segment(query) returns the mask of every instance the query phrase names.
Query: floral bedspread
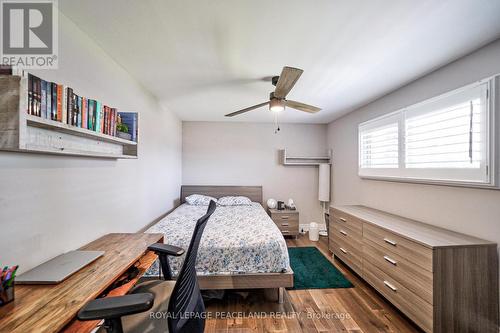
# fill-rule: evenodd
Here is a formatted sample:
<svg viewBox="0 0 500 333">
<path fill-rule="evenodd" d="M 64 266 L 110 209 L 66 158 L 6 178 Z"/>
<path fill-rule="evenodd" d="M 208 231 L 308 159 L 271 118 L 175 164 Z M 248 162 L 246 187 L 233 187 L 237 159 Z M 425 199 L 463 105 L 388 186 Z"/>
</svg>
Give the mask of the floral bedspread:
<svg viewBox="0 0 500 333">
<path fill-rule="evenodd" d="M 246 206 L 218 206 L 208 222 L 201 239 L 196 266 L 198 274 L 208 275 L 213 274 L 266 273 L 278 273 L 285 272 L 290 270 L 288 253 L 286 243 L 281 233 L 260 204 L 254 203 Z M 187 249 L 197 220 L 206 213 L 207 206 L 192 206 L 183 204 L 159 222 L 146 231 L 150 233 L 164 233 L 165 243 Z M 174 275 L 178 274 L 185 256 L 180 257 L 169 257 L 169 262 Z M 148 271 L 146 275 L 158 275 L 158 261 Z"/>
</svg>

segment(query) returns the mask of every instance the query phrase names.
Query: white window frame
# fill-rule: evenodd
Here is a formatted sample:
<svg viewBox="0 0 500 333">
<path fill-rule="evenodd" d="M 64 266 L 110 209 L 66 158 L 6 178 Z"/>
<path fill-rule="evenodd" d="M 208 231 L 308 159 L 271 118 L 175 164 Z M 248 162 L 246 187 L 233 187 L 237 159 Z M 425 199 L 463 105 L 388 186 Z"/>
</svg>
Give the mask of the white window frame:
<svg viewBox="0 0 500 333">
<path fill-rule="evenodd" d="M 362 123 L 358 127 L 358 174 L 361 178 L 368 179 L 429 184 L 457 186 L 500 189 L 499 153 L 497 153 L 499 146 L 498 140 L 500 132 L 500 128 L 499 124 L 500 120 L 500 74 L 490 77 L 429 99 Z M 485 151 L 488 171 L 488 179 L 484 182 L 453 180 L 462 178 L 467 171 L 466 169 L 456 169 L 458 170 L 446 169 L 439 170 L 436 168 L 422 169 L 414 170 L 410 168 L 405 168 L 405 119 L 406 111 L 418 108 L 432 102 L 436 102 L 442 99 L 458 93 L 487 83 L 488 94 L 486 115 L 488 118 L 488 127 L 486 135 L 488 138 L 487 146 Z M 388 123 L 395 120 L 399 121 L 399 168 L 388 168 L 384 169 L 374 168 L 361 168 L 361 130 L 376 127 L 385 122 Z M 441 179 L 433 179 L 422 177 L 427 171 L 433 178 L 440 174 Z"/>
</svg>

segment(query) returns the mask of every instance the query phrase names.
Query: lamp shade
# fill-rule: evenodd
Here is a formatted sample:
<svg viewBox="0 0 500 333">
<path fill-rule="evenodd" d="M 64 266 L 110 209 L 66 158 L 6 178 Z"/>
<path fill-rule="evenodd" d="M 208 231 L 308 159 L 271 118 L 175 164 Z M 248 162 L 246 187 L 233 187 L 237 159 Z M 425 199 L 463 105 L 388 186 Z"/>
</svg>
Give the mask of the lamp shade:
<svg viewBox="0 0 500 333">
<path fill-rule="evenodd" d="M 318 195 L 319 201 L 329 202 L 330 198 L 330 165 L 325 163 L 323 164 L 319 164 L 319 186 Z"/>
</svg>

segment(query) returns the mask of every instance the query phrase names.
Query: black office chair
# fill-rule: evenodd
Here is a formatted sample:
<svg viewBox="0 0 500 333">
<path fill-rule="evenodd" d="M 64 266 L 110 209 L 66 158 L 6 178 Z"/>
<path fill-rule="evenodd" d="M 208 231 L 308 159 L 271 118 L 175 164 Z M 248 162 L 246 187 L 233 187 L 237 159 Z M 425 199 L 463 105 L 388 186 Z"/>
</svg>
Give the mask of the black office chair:
<svg viewBox="0 0 500 333">
<path fill-rule="evenodd" d="M 202 234 L 208 220 L 215 210 L 216 206 L 215 202 L 211 201 L 206 214 L 197 221 L 189 247 L 181 269 L 176 281 L 153 280 L 142 283 L 133 288 L 130 294 L 124 296 L 103 298 L 90 301 L 85 306 L 78 314 L 78 319 L 83 321 L 104 319 L 104 327 L 108 333 L 137 332 L 202 333 L 205 325 L 205 308 L 197 279 L 195 266 L 198 249 Z M 181 256 L 185 252 L 181 248 L 165 244 L 155 244 L 147 248 L 158 254 L 163 274 L 166 279 L 171 278 L 171 271 L 167 259 L 168 255 Z"/>
</svg>

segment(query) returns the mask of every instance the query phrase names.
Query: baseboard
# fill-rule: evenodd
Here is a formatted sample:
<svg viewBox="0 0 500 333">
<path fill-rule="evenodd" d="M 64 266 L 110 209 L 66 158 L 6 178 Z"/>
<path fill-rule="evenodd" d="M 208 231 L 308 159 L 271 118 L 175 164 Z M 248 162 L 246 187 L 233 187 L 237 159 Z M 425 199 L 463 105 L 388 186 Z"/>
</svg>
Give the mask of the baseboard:
<svg viewBox="0 0 500 333">
<path fill-rule="evenodd" d="M 137 233 L 142 233 L 144 232 L 152 226 L 160 221 L 173 211 L 173 210 L 178 207 L 175 207 L 170 210 L 162 214 L 156 218 L 151 222 L 137 231 Z"/>
<path fill-rule="evenodd" d="M 299 230 L 304 230 L 305 232 L 309 231 L 309 224 L 299 224 Z M 322 223 L 321 224 L 317 224 L 319 225 L 319 229 L 320 231 L 322 230 L 326 230 L 326 224 Z"/>
</svg>

